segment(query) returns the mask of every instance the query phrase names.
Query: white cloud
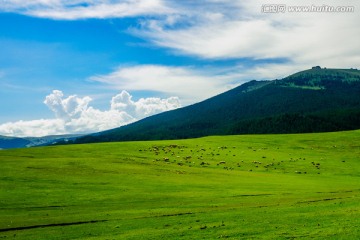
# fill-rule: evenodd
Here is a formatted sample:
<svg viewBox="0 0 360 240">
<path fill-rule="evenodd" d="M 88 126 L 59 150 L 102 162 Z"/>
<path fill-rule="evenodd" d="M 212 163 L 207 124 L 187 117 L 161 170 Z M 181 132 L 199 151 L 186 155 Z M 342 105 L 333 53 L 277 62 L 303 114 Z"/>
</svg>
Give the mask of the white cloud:
<svg viewBox="0 0 360 240">
<path fill-rule="evenodd" d="M 68 20 L 95 18 L 102 18 L 125 17 L 147 15 L 159 15 L 172 13 L 174 10 L 166 6 L 162 0 L 123 0 L 119 1 L 109 0 L 29 0 L 25 1 L 21 0 L 7 0 L 2 2 L 0 10 L 5 11 L 16 12 L 37 17 Z"/>
<path fill-rule="evenodd" d="M 128 113 L 135 118 L 139 119 L 169 110 L 179 108 L 181 104 L 177 97 L 171 97 L 166 99 L 154 98 L 141 98 L 137 101 L 133 101 L 131 96 L 127 91 L 122 91 L 121 93 L 112 98 L 111 103 L 111 110 L 115 111 L 124 112 Z"/>
<path fill-rule="evenodd" d="M 230 89 L 233 85 L 232 82 L 234 77 L 222 73 L 218 73 L 216 69 L 211 69 L 196 70 L 190 67 L 178 67 L 159 65 L 137 65 L 135 66 L 125 66 L 117 68 L 114 72 L 106 75 L 94 76 L 90 78 L 91 80 L 108 84 L 118 89 L 143 90 L 154 91 L 172 95 L 178 96 L 186 103 L 193 103 L 215 95 Z"/>
<path fill-rule="evenodd" d="M 355 6 L 355 13 L 289 13 L 261 13 L 262 4 L 272 4 L 267 1 L 259 0 L 247 1 L 207 0 L 208 5 L 197 6 L 192 5 L 183 14 L 187 19 L 187 24 L 172 23 L 176 27 L 169 26 L 169 22 L 162 19 L 153 19 L 144 23 L 142 29 L 132 29 L 132 33 L 149 41 L 158 46 L 171 49 L 177 54 L 196 56 L 205 59 L 235 59 L 239 58 L 260 59 L 273 59 L 280 58 L 288 60 L 285 65 L 290 63 L 294 66 L 310 65 L 321 65 L 329 67 L 359 67 L 360 53 L 359 43 L 360 31 L 358 24 L 360 20 L 360 2 L 352 0 L 340 1 L 331 0 L 324 2 L 319 2 L 299 0 L 289 1 L 281 0 L 274 2 L 278 4 L 282 3 L 288 5 L 309 6 L 313 5 L 320 6 L 324 5 L 333 6 Z M 177 17 L 178 21 L 184 21 L 184 18 Z M 186 5 L 181 6 L 186 9 Z"/>
<path fill-rule="evenodd" d="M 91 98 L 86 96 L 82 98 L 73 95 L 65 98 L 62 92 L 58 90 L 55 90 L 46 97 L 44 103 L 55 113 L 56 119 L 44 119 L 29 121 L 8 122 L 0 125 L 0 135 L 13 136 L 41 136 L 52 135 L 96 132 L 118 127 L 135 121 L 154 114 L 174 109 L 181 107 L 180 100 L 176 97 L 171 97 L 167 99 L 153 98 L 142 98 L 137 101 L 132 100 L 132 96 L 128 92 L 124 91 L 112 98 L 109 110 L 103 111 L 94 108 L 89 105 Z"/>
<path fill-rule="evenodd" d="M 64 124 L 63 120 L 59 119 L 39 119 L 41 120 L 9 122 L 0 125 L 0 135 L 21 137 L 28 136 L 42 136 L 49 135 L 62 134 L 66 133 Z"/>
<path fill-rule="evenodd" d="M 74 118 L 79 118 L 81 115 L 81 113 L 88 109 L 88 104 L 90 103 L 91 99 L 90 97 L 79 98 L 75 95 L 70 96 L 64 100 L 63 97 L 64 96 L 62 92 L 58 90 L 54 90 L 52 94 L 48 95 L 45 100 L 44 103 L 55 113 L 56 117 L 64 120 L 67 121 Z"/>
</svg>

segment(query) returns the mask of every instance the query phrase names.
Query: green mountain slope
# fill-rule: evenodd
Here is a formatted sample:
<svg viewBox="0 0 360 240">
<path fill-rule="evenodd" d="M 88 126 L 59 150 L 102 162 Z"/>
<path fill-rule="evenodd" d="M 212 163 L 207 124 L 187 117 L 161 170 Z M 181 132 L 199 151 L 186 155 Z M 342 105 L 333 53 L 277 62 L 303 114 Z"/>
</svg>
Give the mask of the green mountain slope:
<svg viewBox="0 0 360 240">
<path fill-rule="evenodd" d="M 280 80 L 266 81 L 252 81 L 219 95 L 199 103 L 190 106 L 156 115 L 126 126 L 80 138 L 74 142 L 78 143 L 110 141 L 145 140 L 175 139 L 199 137 L 203 136 L 257 133 L 295 133 L 318 132 L 360 129 L 360 71 L 353 69 L 323 69 L 316 67 L 311 69 L 294 74 Z"/>
</svg>

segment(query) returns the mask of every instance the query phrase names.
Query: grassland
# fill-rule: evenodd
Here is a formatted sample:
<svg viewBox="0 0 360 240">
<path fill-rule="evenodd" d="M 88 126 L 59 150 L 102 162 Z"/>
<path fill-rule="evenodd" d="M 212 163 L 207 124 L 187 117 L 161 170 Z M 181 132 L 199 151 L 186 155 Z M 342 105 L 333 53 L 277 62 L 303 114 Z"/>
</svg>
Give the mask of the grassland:
<svg viewBox="0 0 360 240">
<path fill-rule="evenodd" d="M 345 132 L 316 134 L 220 136 L 186 140 L 113 143 L 45 147 L 0 151 L 0 239 L 195 239 L 292 239 L 296 238 L 311 239 L 360 239 L 360 131 Z"/>
</svg>

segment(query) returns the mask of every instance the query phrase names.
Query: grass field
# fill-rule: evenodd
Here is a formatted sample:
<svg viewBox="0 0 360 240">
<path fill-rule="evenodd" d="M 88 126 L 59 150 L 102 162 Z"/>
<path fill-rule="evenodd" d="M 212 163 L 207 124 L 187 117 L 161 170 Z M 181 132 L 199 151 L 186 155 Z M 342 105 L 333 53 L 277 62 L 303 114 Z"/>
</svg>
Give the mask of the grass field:
<svg viewBox="0 0 360 240">
<path fill-rule="evenodd" d="M 285 135 L 220 136 L 186 140 L 114 143 L 59 146 L 0 151 L 0 239 L 192 239 L 292 239 L 296 238 L 311 239 L 360 239 L 360 131 L 332 133 Z"/>
</svg>

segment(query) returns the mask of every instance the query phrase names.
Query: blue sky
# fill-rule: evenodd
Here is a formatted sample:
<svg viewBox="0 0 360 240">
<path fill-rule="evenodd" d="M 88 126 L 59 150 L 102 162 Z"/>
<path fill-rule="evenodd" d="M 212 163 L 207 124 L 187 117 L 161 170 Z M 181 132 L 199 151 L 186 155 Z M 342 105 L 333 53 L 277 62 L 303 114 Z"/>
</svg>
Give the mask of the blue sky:
<svg viewBox="0 0 360 240">
<path fill-rule="evenodd" d="M 256 1 L 204 0 L 200 5 L 198 1 L 150 0 L 34 0 L 27 1 L 0 0 L 0 135 L 19 136 L 37 136 L 57 134 L 96 132 L 129 123 L 150 115 L 195 103 L 225 91 L 252 79 L 272 79 L 284 77 L 294 72 L 309 68 L 314 65 L 341 68 L 360 67 L 360 30 L 357 24 L 360 20 L 359 3 L 353 0 L 317 2 L 316 5 L 353 6 L 355 11 L 346 13 L 301 13 L 261 13 L 262 6 L 269 1 Z M 312 5 L 313 1 L 296 1 L 292 5 Z M 289 4 L 281 0 L 276 3 Z"/>
</svg>

